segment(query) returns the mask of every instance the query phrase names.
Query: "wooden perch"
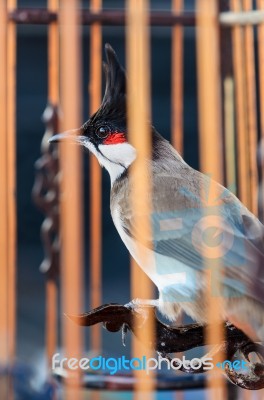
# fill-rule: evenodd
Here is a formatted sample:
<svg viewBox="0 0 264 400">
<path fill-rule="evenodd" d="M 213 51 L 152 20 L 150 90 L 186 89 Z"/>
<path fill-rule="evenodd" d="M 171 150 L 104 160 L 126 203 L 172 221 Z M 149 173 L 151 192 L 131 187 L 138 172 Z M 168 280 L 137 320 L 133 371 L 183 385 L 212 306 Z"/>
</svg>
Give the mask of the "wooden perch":
<svg viewBox="0 0 264 400">
<path fill-rule="evenodd" d="M 120 330 L 124 332 L 129 330 L 135 334 L 133 323 L 134 318 L 140 319 L 140 329 L 145 329 L 149 317 L 154 316 L 156 342 L 148 344 L 164 357 L 170 358 L 168 353 L 174 353 L 181 352 L 206 345 L 205 340 L 205 326 L 198 324 L 192 324 L 176 327 L 172 327 L 163 323 L 157 318 L 155 307 L 145 306 L 139 306 L 133 309 L 119 304 L 106 304 L 80 315 L 67 315 L 72 321 L 81 326 L 91 326 L 102 322 L 106 329 L 111 332 L 116 332 Z M 264 347 L 251 341 L 245 334 L 227 321 L 225 324 L 225 341 L 222 343 L 212 343 L 218 346 L 216 351 L 210 353 L 210 357 L 214 356 L 220 351 L 224 351 L 227 357 L 230 361 L 238 351 L 244 356 L 248 363 L 249 369 L 249 373 L 236 373 L 230 366 L 225 365 L 224 373 L 229 380 L 236 385 L 245 389 L 252 390 L 258 390 L 264 388 L 264 366 L 263 361 L 264 351 Z M 205 372 L 202 365 L 200 369 L 185 368 L 182 365 L 179 369 L 184 372 L 193 374 Z M 256 363 L 252 363 L 249 358 L 249 354 L 253 352 L 257 354 L 261 362 Z"/>
</svg>

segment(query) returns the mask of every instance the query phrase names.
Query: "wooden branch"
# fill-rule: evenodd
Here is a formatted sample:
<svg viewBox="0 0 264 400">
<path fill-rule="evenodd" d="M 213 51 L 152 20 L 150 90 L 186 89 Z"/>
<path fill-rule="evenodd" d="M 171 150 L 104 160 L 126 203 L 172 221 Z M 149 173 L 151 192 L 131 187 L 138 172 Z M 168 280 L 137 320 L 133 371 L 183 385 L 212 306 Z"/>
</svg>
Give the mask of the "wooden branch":
<svg viewBox="0 0 264 400">
<path fill-rule="evenodd" d="M 67 315 L 72 321 L 81 326 L 91 326 L 98 323 L 103 323 L 106 329 L 111 332 L 116 332 L 120 330 L 124 332 L 128 330 L 135 334 L 133 323 L 133 319 L 137 318 L 140 329 L 144 330 L 147 323 L 148 318 L 154 318 L 155 324 L 155 335 L 156 339 L 155 343 L 148 343 L 149 346 L 153 348 L 164 357 L 169 359 L 169 353 L 175 353 L 185 351 L 206 345 L 204 333 L 206 326 L 199 324 L 193 324 L 176 327 L 172 327 L 163 323 L 157 318 L 155 307 L 145 306 L 138 306 L 134 308 L 117 304 L 106 304 L 80 315 Z M 239 352 L 245 357 L 249 364 L 251 371 L 247 374 L 238 374 L 227 365 L 225 367 L 224 373 L 229 380 L 236 385 L 249 390 L 258 390 L 264 388 L 264 366 L 263 362 L 264 352 L 264 347 L 251 341 L 245 334 L 227 321 L 224 325 L 225 331 L 225 340 L 221 343 L 212 343 L 210 344 L 220 345 L 215 353 L 210 353 L 210 357 L 215 356 L 221 351 L 226 351 L 227 359 L 231 361 L 235 354 Z M 182 366 L 179 370 L 189 373 L 198 373 L 205 372 L 204 368 L 194 369 L 190 368 L 186 369 Z M 253 351 L 259 356 L 261 363 L 251 363 L 248 356 Z"/>
</svg>

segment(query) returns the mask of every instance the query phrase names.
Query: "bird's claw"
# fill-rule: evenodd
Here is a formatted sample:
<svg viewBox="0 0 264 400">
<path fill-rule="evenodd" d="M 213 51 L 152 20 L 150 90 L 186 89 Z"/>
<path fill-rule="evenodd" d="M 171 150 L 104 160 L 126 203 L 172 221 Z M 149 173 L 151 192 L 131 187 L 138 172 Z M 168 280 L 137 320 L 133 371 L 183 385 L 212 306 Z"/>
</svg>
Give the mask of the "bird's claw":
<svg viewBox="0 0 264 400">
<path fill-rule="evenodd" d="M 143 305 L 140 303 L 140 299 L 136 298 L 137 299 L 134 299 L 124 305 L 124 306 L 130 310 L 135 311 L 136 311 L 137 308 L 140 308 L 140 305 Z"/>
<path fill-rule="evenodd" d="M 139 318 L 137 325 L 138 327 L 142 327 L 145 323 L 149 317 L 149 309 L 152 308 L 156 308 L 156 303 L 155 305 L 156 300 L 151 300 L 139 299 L 137 298 L 132 300 L 124 306 L 133 312 L 134 316 L 138 316 Z"/>
<path fill-rule="evenodd" d="M 128 327 L 127 324 L 123 324 L 122 327 L 121 334 L 122 332 L 122 344 L 125 348 L 126 346 L 126 336 L 128 331 Z"/>
<path fill-rule="evenodd" d="M 150 307 L 158 307 L 158 304 L 159 300 L 148 299 L 144 299 L 136 298 L 125 304 L 124 306 L 132 310 L 137 311 L 137 309 L 140 309 Z"/>
</svg>

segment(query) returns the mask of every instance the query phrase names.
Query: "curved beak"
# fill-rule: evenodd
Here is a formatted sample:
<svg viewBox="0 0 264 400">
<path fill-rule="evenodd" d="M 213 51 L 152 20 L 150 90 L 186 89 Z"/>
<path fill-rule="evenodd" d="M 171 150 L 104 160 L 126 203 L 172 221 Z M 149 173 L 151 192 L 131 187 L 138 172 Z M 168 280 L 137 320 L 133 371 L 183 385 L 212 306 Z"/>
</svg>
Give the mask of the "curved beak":
<svg viewBox="0 0 264 400">
<path fill-rule="evenodd" d="M 67 131 L 62 133 L 56 134 L 49 139 L 48 142 L 51 143 L 55 143 L 66 140 L 71 142 L 74 143 L 80 144 L 82 143 L 81 140 L 82 136 L 80 135 L 81 133 L 81 129 L 72 129 L 74 130 Z"/>
</svg>

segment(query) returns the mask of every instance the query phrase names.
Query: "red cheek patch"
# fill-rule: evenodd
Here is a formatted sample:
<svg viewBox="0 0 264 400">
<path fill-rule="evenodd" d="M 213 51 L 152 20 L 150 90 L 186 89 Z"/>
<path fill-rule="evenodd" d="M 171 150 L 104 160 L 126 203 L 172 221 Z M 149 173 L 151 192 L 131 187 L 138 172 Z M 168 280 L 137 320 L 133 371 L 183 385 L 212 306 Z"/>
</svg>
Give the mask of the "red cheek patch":
<svg viewBox="0 0 264 400">
<path fill-rule="evenodd" d="M 118 144 L 122 143 L 127 142 L 126 138 L 124 133 L 111 133 L 103 142 L 103 144 L 107 145 L 112 144 Z"/>
</svg>

